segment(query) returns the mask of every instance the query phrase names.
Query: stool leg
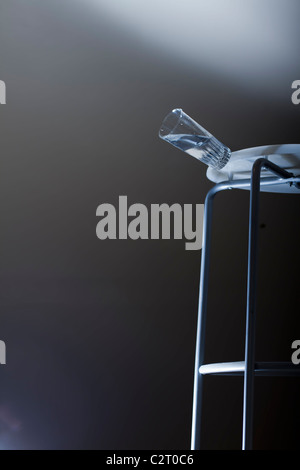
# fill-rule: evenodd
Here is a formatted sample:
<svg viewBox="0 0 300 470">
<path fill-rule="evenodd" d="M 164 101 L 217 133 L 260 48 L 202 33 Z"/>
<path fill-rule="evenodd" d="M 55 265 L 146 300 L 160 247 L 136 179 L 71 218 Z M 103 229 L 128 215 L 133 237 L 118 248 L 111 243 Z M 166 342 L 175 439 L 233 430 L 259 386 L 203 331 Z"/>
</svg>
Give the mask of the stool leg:
<svg viewBox="0 0 300 470">
<path fill-rule="evenodd" d="M 209 270 L 210 259 L 211 237 L 213 199 L 216 193 L 217 188 L 213 188 L 206 196 L 203 223 L 203 240 L 200 277 L 199 296 L 198 318 L 196 344 L 194 379 L 193 408 L 191 450 L 200 450 L 201 419 L 203 384 L 203 378 L 199 371 L 200 366 L 204 363 L 205 330 L 206 320 L 207 302 Z"/>
<path fill-rule="evenodd" d="M 278 176 L 285 179 L 294 175 L 281 168 L 264 158 L 260 158 L 255 161 L 252 168 L 250 195 L 249 224 L 248 262 L 247 299 L 246 324 L 245 347 L 245 362 L 244 385 L 243 414 L 243 428 L 242 449 L 247 450 L 252 449 L 253 437 L 253 409 L 254 387 L 255 365 L 255 333 L 256 311 L 257 283 L 258 234 L 259 210 L 260 185 L 261 171 L 263 167 L 268 169 Z"/>
<path fill-rule="evenodd" d="M 254 384 L 255 338 L 256 307 L 257 285 L 257 258 L 259 207 L 260 177 L 260 166 L 253 168 L 250 193 L 249 226 L 248 259 L 247 301 L 246 322 L 245 347 L 245 362 L 244 385 L 243 418 L 243 439 L 242 446 L 243 450 L 248 450 L 252 448 L 253 425 L 253 406 Z"/>
<path fill-rule="evenodd" d="M 205 206 L 203 224 L 203 240 L 200 275 L 198 317 L 196 344 L 195 361 L 194 380 L 193 403 L 191 450 L 200 450 L 201 421 L 202 407 L 203 383 L 203 378 L 198 369 L 204 364 L 205 331 L 207 307 L 208 289 L 211 242 L 212 223 L 213 201 L 216 194 L 221 191 L 231 189 L 235 187 L 249 187 L 251 180 L 245 180 L 241 181 L 229 181 L 215 185 L 207 194 L 205 201 Z"/>
</svg>

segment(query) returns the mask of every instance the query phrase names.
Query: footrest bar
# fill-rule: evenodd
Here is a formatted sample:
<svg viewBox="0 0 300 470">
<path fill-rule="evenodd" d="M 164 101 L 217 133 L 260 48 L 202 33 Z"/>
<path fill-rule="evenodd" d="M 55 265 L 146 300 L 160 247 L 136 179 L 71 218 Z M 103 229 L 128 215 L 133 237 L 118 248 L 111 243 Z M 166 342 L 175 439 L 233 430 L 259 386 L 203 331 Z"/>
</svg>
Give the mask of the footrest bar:
<svg viewBox="0 0 300 470">
<path fill-rule="evenodd" d="M 300 376 L 300 365 L 295 365 L 290 362 L 255 362 L 255 376 Z M 199 369 L 199 373 L 202 375 L 212 375 L 235 376 L 240 376 L 244 375 L 245 369 L 245 361 L 240 361 L 238 362 L 233 362 L 217 363 L 202 365 Z"/>
</svg>

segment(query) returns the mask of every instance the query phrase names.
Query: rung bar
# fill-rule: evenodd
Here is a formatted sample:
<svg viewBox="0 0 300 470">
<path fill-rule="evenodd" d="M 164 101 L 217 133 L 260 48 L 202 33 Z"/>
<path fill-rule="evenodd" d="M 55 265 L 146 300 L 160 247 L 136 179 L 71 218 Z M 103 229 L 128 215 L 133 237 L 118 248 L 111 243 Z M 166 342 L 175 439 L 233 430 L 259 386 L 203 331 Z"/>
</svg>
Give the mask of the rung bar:
<svg viewBox="0 0 300 470">
<path fill-rule="evenodd" d="M 255 376 L 300 376 L 300 366 L 295 365 L 289 362 L 256 362 L 254 372 Z M 245 361 L 238 362 L 233 362 L 217 363 L 202 365 L 199 369 L 199 373 L 202 375 L 211 375 L 234 376 L 243 376 L 245 371 Z"/>
</svg>

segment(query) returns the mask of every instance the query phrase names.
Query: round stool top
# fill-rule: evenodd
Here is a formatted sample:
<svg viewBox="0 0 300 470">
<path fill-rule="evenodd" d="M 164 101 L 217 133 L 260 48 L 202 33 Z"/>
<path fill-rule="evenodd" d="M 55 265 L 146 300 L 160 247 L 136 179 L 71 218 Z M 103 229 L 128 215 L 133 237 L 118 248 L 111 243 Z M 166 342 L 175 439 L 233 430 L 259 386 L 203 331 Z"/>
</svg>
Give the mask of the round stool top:
<svg viewBox="0 0 300 470">
<path fill-rule="evenodd" d="M 273 163 L 285 169 L 295 176 L 300 176 L 300 144 L 285 144 L 281 145 L 269 145 L 243 149 L 232 153 L 230 160 L 223 169 L 219 170 L 208 168 L 206 174 L 208 179 L 216 183 L 224 182 L 234 180 L 250 179 L 253 163 L 259 158 L 266 158 Z M 300 189 L 296 185 L 284 184 L 271 184 L 273 185 L 261 186 L 261 191 L 270 192 L 300 194 Z M 261 177 L 277 177 L 273 173 L 266 169 L 262 169 L 261 173 Z"/>
</svg>

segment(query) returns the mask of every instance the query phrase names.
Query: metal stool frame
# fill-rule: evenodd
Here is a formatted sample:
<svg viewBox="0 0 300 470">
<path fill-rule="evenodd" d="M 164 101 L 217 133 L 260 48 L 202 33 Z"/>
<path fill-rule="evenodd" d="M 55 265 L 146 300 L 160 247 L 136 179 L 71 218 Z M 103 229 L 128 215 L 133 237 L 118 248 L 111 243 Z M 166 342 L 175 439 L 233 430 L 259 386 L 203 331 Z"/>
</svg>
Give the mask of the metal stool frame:
<svg viewBox="0 0 300 470">
<path fill-rule="evenodd" d="M 254 162 L 250 179 L 228 181 L 223 183 L 216 184 L 206 195 L 203 225 L 203 243 L 200 275 L 198 320 L 196 342 L 192 426 L 191 449 L 196 450 L 200 449 L 203 384 L 203 377 L 207 374 L 230 375 L 244 375 L 242 450 L 252 449 L 253 441 L 253 409 L 254 379 L 255 375 L 266 376 L 294 376 L 300 374 L 300 368 L 290 363 L 255 363 L 255 329 L 257 285 L 258 232 L 260 187 L 268 185 L 289 184 L 299 186 L 300 178 L 293 175 L 264 158 L 259 158 Z M 235 188 L 240 189 L 250 189 L 249 228 L 248 251 L 247 286 L 246 324 L 245 339 L 245 362 L 240 362 L 213 364 L 204 365 L 205 338 L 208 290 L 208 284 L 210 261 L 213 203 L 215 195 L 221 191 Z M 261 178 L 261 171 L 263 167 L 276 175 L 276 178 L 268 177 Z"/>
</svg>

